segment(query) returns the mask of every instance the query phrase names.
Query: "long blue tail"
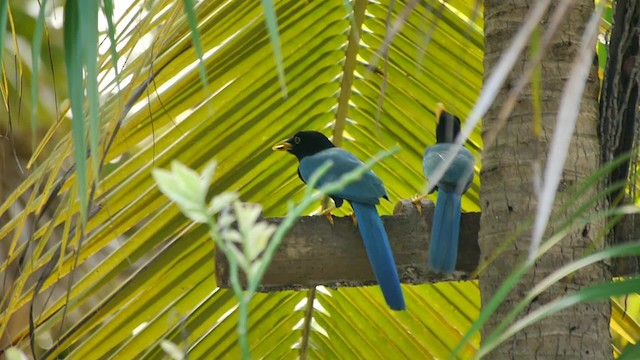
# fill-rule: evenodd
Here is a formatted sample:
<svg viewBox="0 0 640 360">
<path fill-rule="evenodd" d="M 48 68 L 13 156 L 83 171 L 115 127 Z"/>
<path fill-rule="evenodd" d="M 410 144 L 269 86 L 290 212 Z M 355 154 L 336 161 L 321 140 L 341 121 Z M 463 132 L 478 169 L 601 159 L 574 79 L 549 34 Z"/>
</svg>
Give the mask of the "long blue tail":
<svg viewBox="0 0 640 360">
<path fill-rule="evenodd" d="M 429 248 L 429 264 L 432 270 L 438 272 L 451 273 L 455 268 L 457 257 L 461 211 L 461 196 L 454 193 L 450 193 L 439 189 L 438 195 L 431 232 L 431 238 Z"/>
<path fill-rule="evenodd" d="M 389 241 L 381 219 L 374 205 L 365 204 L 352 202 L 351 204 L 354 210 L 358 225 L 373 271 L 380 286 L 384 297 L 389 307 L 394 310 L 405 310 L 405 303 Z"/>
</svg>

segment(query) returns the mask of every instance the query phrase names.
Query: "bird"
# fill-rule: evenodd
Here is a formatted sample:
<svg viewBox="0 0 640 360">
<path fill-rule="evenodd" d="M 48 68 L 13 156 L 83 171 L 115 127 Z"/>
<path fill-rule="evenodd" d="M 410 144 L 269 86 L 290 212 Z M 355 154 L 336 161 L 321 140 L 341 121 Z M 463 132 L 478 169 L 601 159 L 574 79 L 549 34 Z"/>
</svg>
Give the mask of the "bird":
<svg viewBox="0 0 640 360">
<path fill-rule="evenodd" d="M 372 170 L 368 170 L 357 180 L 344 187 L 342 190 L 328 195 L 332 198 L 336 207 L 340 207 L 345 200 L 351 204 L 366 251 L 375 276 L 379 284 L 387 305 L 393 310 L 405 310 L 406 307 L 394 259 L 386 231 L 376 208 L 382 198 L 389 200 L 384 185 Z M 340 179 L 342 175 L 364 166 L 358 158 L 346 150 L 337 147 L 322 133 L 315 131 L 300 131 L 290 138 L 280 142 L 271 148 L 276 151 L 287 151 L 296 156 L 299 162 L 298 175 L 305 184 L 309 181 L 314 171 L 328 161 L 331 161 L 331 166 L 318 180 L 314 186 L 318 188 Z"/>
<path fill-rule="evenodd" d="M 426 148 L 423 158 L 423 171 L 430 184 L 435 184 L 434 188 L 438 193 L 433 219 L 429 249 L 429 266 L 435 272 L 451 273 L 455 268 L 457 257 L 461 211 L 461 197 L 469 188 L 473 179 L 475 158 L 468 149 L 461 147 L 440 179 L 434 183 L 434 176 L 439 167 L 454 153 L 456 146 L 454 142 L 460 130 L 460 119 L 445 111 L 443 104 L 438 104 L 436 111 L 438 122 L 436 129 L 436 144 Z"/>
</svg>

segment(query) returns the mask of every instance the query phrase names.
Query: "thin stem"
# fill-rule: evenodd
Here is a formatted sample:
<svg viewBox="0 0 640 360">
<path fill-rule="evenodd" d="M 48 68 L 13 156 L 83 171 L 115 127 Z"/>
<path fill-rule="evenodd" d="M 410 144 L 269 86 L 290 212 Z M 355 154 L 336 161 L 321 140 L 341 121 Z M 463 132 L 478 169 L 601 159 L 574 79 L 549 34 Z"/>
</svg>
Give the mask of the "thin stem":
<svg viewBox="0 0 640 360">
<path fill-rule="evenodd" d="M 302 336 L 299 356 L 301 360 L 306 360 L 308 357 L 308 350 L 311 334 L 311 326 L 313 318 L 315 297 L 316 297 L 316 287 L 314 287 L 309 290 L 307 298 L 307 302 L 306 306 L 303 326 L 302 331 Z"/>
<path fill-rule="evenodd" d="M 239 316 L 237 329 L 239 337 L 238 341 L 240 346 L 242 355 L 242 359 L 247 360 L 251 359 L 250 353 L 248 335 L 247 325 L 248 321 L 248 305 L 250 297 L 246 296 L 242 294 L 237 294 L 239 302 L 238 308 Z"/>
<path fill-rule="evenodd" d="M 239 277 L 239 270 L 236 260 L 232 261 L 229 261 L 230 271 L 230 280 L 235 295 L 238 300 L 238 322 L 237 326 L 238 336 L 238 341 L 242 355 L 242 359 L 246 360 L 250 359 L 249 343 L 247 330 L 248 316 L 248 303 L 251 297 L 244 294 Z"/>
</svg>

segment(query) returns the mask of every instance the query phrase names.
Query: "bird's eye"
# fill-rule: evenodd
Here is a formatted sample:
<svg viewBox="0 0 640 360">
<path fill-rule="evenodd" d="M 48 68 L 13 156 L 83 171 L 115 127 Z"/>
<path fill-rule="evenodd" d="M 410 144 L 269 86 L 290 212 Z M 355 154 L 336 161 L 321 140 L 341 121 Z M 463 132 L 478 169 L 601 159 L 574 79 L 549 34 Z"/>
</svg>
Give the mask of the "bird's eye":
<svg viewBox="0 0 640 360">
<path fill-rule="evenodd" d="M 296 137 L 298 136 L 294 137 L 294 140 L 295 144 L 300 144 L 301 140 L 300 137 Z"/>
</svg>

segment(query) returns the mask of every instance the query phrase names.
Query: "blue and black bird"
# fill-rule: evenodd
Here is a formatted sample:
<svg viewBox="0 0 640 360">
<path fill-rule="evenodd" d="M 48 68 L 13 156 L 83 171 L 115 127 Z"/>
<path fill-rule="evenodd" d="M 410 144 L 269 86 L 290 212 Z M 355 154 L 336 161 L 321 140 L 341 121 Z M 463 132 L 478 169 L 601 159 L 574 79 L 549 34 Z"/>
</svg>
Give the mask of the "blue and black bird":
<svg viewBox="0 0 640 360">
<path fill-rule="evenodd" d="M 340 207 L 345 199 L 353 208 L 358 225 L 373 271 L 380 286 L 385 299 L 390 308 L 394 310 L 404 310 L 406 307 L 389 241 L 384 227 L 376 208 L 380 198 L 388 199 L 383 183 L 370 169 L 358 180 L 348 185 L 341 191 L 329 195 L 333 200 L 336 207 Z M 345 174 L 365 165 L 349 151 L 336 147 L 324 134 L 313 131 L 303 131 L 297 133 L 292 137 L 273 146 L 272 150 L 287 151 L 296 156 L 299 161 L 298 174 L 302 181 L 306 183 L 315 171 L 326 162 L 331 161 L 332 165 L 316 183 L 317 188 L 338 180 Z"/>
<path fill-rule="evenodd" d="M 468 149 L 461 147 L 452 162 L 435 185 L 438 193 L 433 220 L 429 250 L 429 265 L 433 271 L 451 273 L 455 268 L 457 257 L 461 211 L 461 196 L 471 185 L 474 174 L 474 157 Z M 438 122 L 436 130 L 436 136 L 437 144 L 426 148 L 423 158 L 423 171 L 430 184 L 433 184 L 434 176 L 439 167 L 455 152 L 454 140 L 460 131 L 460 119 L 446 112 L 442 104 L 438 104 L 436 115 Z"/>
</svg>

